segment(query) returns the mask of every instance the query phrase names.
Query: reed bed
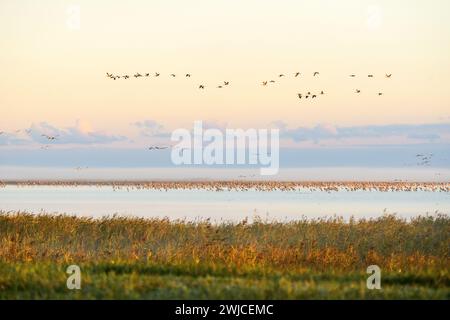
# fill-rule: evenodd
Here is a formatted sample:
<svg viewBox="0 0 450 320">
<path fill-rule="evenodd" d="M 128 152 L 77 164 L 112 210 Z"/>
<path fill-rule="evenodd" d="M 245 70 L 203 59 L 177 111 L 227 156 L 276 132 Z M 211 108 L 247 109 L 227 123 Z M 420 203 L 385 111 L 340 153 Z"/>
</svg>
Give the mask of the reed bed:
<svg viewBox="0 0 450 320">
<path fill-rule="evenodd" d="M 425 216 L 404 220 L 390 214 L 376 219 L 352 219 L 346 222 L 341 218 L 307 219 L 284 223 L 256 219 L 251 223 L 246 219 L 238 223 L 211 224 L 208 220 L 193 222 L 180 220 L 127 218 L 116 216 L 97 219 L 58 215 L 33 215 L 23 212 L 0 212 L 0 298 L 200 298 L 254 298 L 258 299 L 337 298 L 428 298 L 448 299 L 450 294 L 449 258 L 450 230 L 450 218 L 445 215 Z M 65 289 L 65 268 L 73 263 L 79 265 L 83 271 L 83 289 L 75 292 Z M 365 286 L 367 266 L 377 264 L 382 270 L 382 290 L 368 290 Z"/>
</svg>

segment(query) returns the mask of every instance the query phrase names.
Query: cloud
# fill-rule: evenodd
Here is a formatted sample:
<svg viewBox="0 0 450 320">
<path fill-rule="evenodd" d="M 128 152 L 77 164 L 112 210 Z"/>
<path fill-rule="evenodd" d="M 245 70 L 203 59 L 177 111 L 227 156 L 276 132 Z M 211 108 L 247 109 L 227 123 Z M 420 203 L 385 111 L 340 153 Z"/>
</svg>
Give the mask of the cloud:
<svg viewBox="0 0 450 320">
<path fill-rule="evenodd" d="M 0 144 L 15 145 L 22 145 L 35 143 L 44 144 L 56 144 L 60 145 L 67 144 L 106 144 L 118 141 L 126 140 L 128 138 L 121 136 L 111 135 L 98 131 L 94 131 L 89 123 L 85 121 L 78 120 L 74 126 L 63 128 L 59 128 L 46 122 L 34 123 L 28 128 L 24 130 L 19 130 L 13 133 L 5 133 L 0 136 Z M 46 136 L 56 138 L 53 140 L 49 140 Z"/>
<path fill-rule="evenodd" d="M 25 138 L 23 138 L 17 133 L 15 133 L 1 132 L 0 137 L 0 145 L 24 145 L 28 143 L 29 143 L 29 139 Z"/>
<path fill-rule="evenodd" d="M 146 137 L 152 137 L 165 138 L 170 137 L 170 132 L 169 132 L 165 130 L 163 125 L 153 120 L 146 120 L 142 121 L 138 121 L 131 124 L 131 125 L 135 126 L 140 129 L 141 136 L 142 135 Z"/>
<path fill-rule="evenodd" d="M 202 124 L 203 130 L 212 129 L 216 129 L 225 132 L 228 126 L 228 123 L 226 122 L 222 122 L 211 120 L 204 120 L 206 121 L 202 121 Z"/>
<path fill-rule="evenodd" d="M 312 141 L 316 143 L 325 140 L 362 139 L 377 139 L 381 141 L 387 139 L 394 137 L 401 137 L 405 139 L 410 143 L 419 142 L 436 142 L 440 140 L 450 139 L 450 124 L 441 123 L 427 124 L 404 124 L 382 125 L 351 126 L 343 127 L 335 126 L 328 124 L 321 124 L 311 127 L 299 127 L 291 129 L 283 122 L 279 121 L 270 124 L 280 129 L 280 136 L 286 139 L 290 139 L 296 142 L 307 141 Z"/>
</svg>

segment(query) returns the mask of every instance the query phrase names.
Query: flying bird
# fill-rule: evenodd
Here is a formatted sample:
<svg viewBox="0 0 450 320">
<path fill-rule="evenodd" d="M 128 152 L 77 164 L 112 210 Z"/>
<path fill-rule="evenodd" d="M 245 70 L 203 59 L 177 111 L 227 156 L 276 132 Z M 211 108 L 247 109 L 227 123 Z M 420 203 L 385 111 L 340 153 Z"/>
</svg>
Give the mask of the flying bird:
<svg viewBox="0 0 450 320">
<path fill-rule="evenodd" d="M 229 81 L 224 81 L 224 85 L 227 86 L 229 85 Z"/>
<path fill-rule="evenodd" d="M 312 98 L 316 98 L 316 95 L 312 95 Z"/>
<path fill-rule="evenodd" d="M 172 73 L 171 75 L 172 77 L 176 77 L 176 75 Z"/>
<path fill-rule="evenodd" d="M 295 75 L 295 77 L 298 77 L 300 74 L 300 72 L 296 72 Z"/>
<path fill-rule="evenodd" d="M 145 73 L 145 76 L 148 77 L 150 76 L 150 73 Z"/>
<path fill-rule="evenodd" d="M 217 86 L 217 88 L 222 88 L 222 85 L 218 85 L 220 86 Z"/>
<path fill-rule="evenodd" d="M 284 74 L 279 74 L 279 77 L 284 77 Z"/>
<path fill-rule="evenodd" d="M 160 75 L 161 74 L 156 72 L 155 75 L 155 77 L 159 77 Z"/>
<path fill-rule="evenodd" d="M 199 89 L 204 89 L 205 88 L 204 85 L 199 85 Z"/>
<path fill-rule="evenodd" d="M 264 86 L 266 86 L 268 82 L 269 81 L 263 81 L 262 84 Z"/>
<path fill-rule="evenodd" d="M 56 140 L 58 136 L 59 135 L 53 136 L 51 136 L 46 134 L 42 134 L 40 135 L 48 139 L 49 140 Z"/>
<path fill-rule="evenodd" d="M 356 93 L 360 93 L 361 91 L 362 90 L 356 89 Z"/>
<path fill-rule="evenodd" d="M 314 72 L 313 76 L 319 75 L 319 72 Z"/>
<path fill-rule="evenodd" d="M 297 95 L 300 100 L 302 98 L 302 94 L 300 93 L 297 94 Z"/>
<path fill-rule="evenodd" d="M 163 146 L 164 147 L 156 146 L 152 146 L 147 149 L 152 150 L 163 150 L 168 148 L 169 147 Z"/>
<path fill-rule="evenodd" d="M 319 93 L 322 95 L 324 95 L 324 91 L 323 90 Z"/>
<path fill-rule="evenodd" d="M 368 75 L 369 78 L 373 78 L 373 75 L 371 74 Z"/>
<path fill-rule="evenodd" d="M 383 95 L 383 93 L 381 92 L 379 92 L 378 95 L 379 96 Z"/>
<path fill-rule="evenodd" d="M 186 74 L 185 77 L 191 77 L 191 74 Z"/>
<path fill-rule="evenodd" d="M 272 83 L 275 83 L 275 80 L 271 80 L 268 82 Z"/>
<path fill-rule="evenodd" d="M 387 78 L 391 78 L 392 74 L 386 74 L 385 77 Z"/>
<path fill-rule="evenodd" d="M 356 75 L 355 74 L 351 74 L 350 77 L 356 77 Z"/>
</svg>

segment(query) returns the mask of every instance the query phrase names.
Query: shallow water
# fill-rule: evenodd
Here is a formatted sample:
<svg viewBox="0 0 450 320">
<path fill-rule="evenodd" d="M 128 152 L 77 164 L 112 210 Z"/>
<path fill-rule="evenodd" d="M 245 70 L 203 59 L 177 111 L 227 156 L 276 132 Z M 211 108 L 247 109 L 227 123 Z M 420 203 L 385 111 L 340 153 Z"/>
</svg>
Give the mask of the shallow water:
<svg viewBox="0 0 450 320">
<path fill-rule="evenodd" d="M 82 216 L 98 217 L 115 214 L 143 217 L 167 217 L 171 219 L 184 219 L 191 220 L 211 218 L 212 221 L 239 221 L 247 217 L 251 218 L 255 216 L 282 221 L 296 220 L 305 217 L 309 218 L 326 217 L 337 215 L 347 219 L 352 216 L 359 218 L 377 217 L 387 213 L 395 213 L 399 216 L 407 218 L 419 215 L 442 213 L 450 215 L 450 194 L 443 192 L 420 191 L 414 192 L 344 191 L 335 192 L 315 191 L 300 189 L 293 191 L 223 191 L 219 192 L 201 189 L 197 190 L 174 190 L 162 191 L 150 189 L 138 190 L 113 190 L 110 186 L 98 187 L 86 186 L 72 187 L 38 186 L 16 187 L 10 185 L 0 189 L 0 211 L 26 211 L 34 213 L 44 212 L 51 213 L 64 213 Z"/>
</svg>

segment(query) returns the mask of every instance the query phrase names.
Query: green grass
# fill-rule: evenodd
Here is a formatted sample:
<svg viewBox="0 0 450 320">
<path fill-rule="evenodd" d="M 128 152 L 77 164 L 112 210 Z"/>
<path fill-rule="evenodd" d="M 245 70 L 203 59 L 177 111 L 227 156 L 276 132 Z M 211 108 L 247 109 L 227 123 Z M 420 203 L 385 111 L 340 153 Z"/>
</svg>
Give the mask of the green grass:
<svg viewBox="0 0 450 320">
<path fill-rule="evenodd" d="M 75 217 L 0 213 L 0 299 L 265 299 L 450 299 L 449 252 L 450 218 L 444 215 L 433 217 L 420 217 L 407 221 L 389 215 L 378 219 L 345 222 L 341 219 L 304 220 L 287 223 L 258 221 L 252 224 L 245 223 L 212 225 L 207 221 L 196 223 L 153 219 L 107 218 L 99 220 Z M 65 269 L 72 264 L 80 265 L 82 278 L 81 290 L 67 290 Z M 366 267 L 376 263 L 381 269 L 381 290 L 367 290 L 366 285 Z"/>
</svg>

